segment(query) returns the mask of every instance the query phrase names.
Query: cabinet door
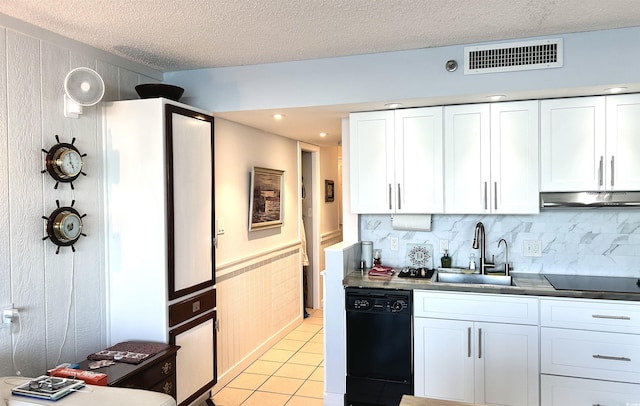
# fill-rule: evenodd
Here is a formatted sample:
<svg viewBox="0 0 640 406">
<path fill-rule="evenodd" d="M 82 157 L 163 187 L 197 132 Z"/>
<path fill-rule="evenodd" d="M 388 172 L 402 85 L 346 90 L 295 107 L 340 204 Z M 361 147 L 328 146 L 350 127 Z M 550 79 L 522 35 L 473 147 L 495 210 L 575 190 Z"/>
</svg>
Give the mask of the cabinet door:
<svg viewBox="0 0 640 406">
<path fill-rule="evenodd" d="M 540 101 L 540 155 L 541 191 L 547 192 L 560 191 L 594 191 L 601 190 L 604 186 L 605 148 L 605 97 L 586 97 L 580 98 L 546 100 Z"/>
<path fill-rule="evenodd" d="M 490 204 L 492 213 L 503 214 L 534 214 L 539 212 L 539 163 L 538 152 L 539 148 L 538 135 L 538 101 L 525 101 L 523 102 L 497 103 L 491 105 L 491 171 Z"/>
<path fill-rule="evenodd" d="M 415 396 L 437 398 L 472 403 L 474 399 L 474 362 L 472 345 L 473 339 L 473 323 L 464 321 L 442 320 L 423 318 L 414 318 L 414 376 Z"/>
<path fill-rule="evenodd" d="M 166 140 L 167 208 L 168 261 L 169 283 L 169 300 L 174 299 L 214 285 L 213 220 L 214 185 L 213 166 L 213 118 L 179 106 L 168 104 L 165 106 Z"/>
<path fill-rule="evenodd" d="M 445 193 L 445 212 L 454 214 L 459 213 L 488 213 L 490 209 L 489 203 L 490 173 L 490 108 L 488 104 L 477 104 L 479 105 L 448 106 L 444 108 L 445 122 L 444 126 L 445 138 L 444 144 L 445 156 L 445 181 L 444 185 Z"/>
<path fill-rule="evenodd" d="M 396 213 L 443 213 L 443 158 L 442 107 L 436 107 L 399 110 L 395 112 L 395 180 L 394 191 L 396 203 Z"/>
<path fill-rule="evenodd" d="M 354 113 L 350 114 L 350 169 L 351 191 L 351 208 L 353 213 L 389 213 L 394 211 L 392 196 L 393 173 L 394 169 L 392 164 L 394 153 L 393 130 L 394 111 L 389 111 Z"/>
<path fill-rule="evenodd" d="M 640 141 L 640 94 L 608 96 L 606 100 L 606 118 L 607 122 L 605 171 L 606 175 L 606 188 L 610 190 L 620 190 L 624 191 L 635 190 L 640 190 Z"/>
<path fill-rule="evenodd" d="M 478 322 L 474 324 L 475 330 L 475 375 L 476 379 L 475 392 L 475 402 L 490 405 L 532 406 L 538 405 L 539 391 L 538 378 L 539 374 L 538 357 L 538 326 L 513 325 L 496 323 L 482 323 Z"/>
<path fill-rule="evenodd" d="M 169 332 L 170 344 L 180 346 L 176 360 L 176 377 L 177 385 L 176 392 L 178 405 L 183 406 L 192 404 L 196 399 L 207 391 L 217 382 L 216 357 L 216 331 L 215 326 L 216 312 L 214 311 L 189 322 Z"/>
</svg>

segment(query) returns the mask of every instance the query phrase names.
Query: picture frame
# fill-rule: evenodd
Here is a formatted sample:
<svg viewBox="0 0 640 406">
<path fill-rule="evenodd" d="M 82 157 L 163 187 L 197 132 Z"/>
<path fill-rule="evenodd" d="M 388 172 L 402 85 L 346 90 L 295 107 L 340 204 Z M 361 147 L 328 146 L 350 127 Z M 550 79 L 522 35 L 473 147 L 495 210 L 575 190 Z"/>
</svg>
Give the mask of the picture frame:
<svg viewBox="0 0 640 406">
<path fill-rule="evenodd" d="M 249 217 L 249 231 L 254 231 L 283 226 L 283 211 L 284 171 L 254 166 L 251 171 L 250 190 Z"/>
<path fill-rule="evenodd" d="M 335 185 L 333 180 L 325 180 L 325 202 L 332 202 L 334 201 L 335 191 Z"/>
</svg>

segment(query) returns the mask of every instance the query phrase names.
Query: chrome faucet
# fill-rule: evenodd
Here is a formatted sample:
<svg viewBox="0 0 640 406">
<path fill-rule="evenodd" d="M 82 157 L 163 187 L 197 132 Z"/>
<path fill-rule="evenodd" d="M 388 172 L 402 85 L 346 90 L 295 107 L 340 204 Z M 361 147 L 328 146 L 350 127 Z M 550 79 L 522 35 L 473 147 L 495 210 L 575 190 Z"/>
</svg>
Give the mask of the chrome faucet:
<svg viewBox="0 0 640 406">
<path fill-rule="evenodd" d="M 508 246 L 507 241 L 503 238 L 499 240 L 498 245 L 498 249 L 503 241 L 504 242 L 505 248 L 505 262 L 504 266 L 505 276 L 509 276 L 510 269 L 509 258 Z"/>
<path fill-rule="evenodd" d="M 494 268 L 495 264 L 491 263 L 486 260 L 486 255 L 485 251 L 486 245 L 485 231 L 484 226 L 482 222 L 478 222 L 475 227 L 473 243 L 472 248 L 476 249 L 480 248 L 480 271 L 482 275 L 486 275 L 486 268 Z M 480 239 L 480 244 L 478 243 Z"/>
</svg>

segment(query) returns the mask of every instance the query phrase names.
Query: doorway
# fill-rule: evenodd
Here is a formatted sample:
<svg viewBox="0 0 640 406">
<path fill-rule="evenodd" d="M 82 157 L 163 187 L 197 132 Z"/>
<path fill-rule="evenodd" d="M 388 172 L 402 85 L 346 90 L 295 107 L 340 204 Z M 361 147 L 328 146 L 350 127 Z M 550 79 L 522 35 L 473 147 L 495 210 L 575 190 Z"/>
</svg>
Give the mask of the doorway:
<svg viewBox="0 0 640 406">
<path fill-rule="evenodd" d="M 301 174 L 299 195 L 301 200 L 300 207 L 300 235 L 302 241 L 306 240 L 306 251 L 308 259 L 308 265 L 302 266 L 303 278 L 303 301 L 305 307 L 316 309 L 321 307 L 320 247 L 320 235 L 319 230 L 320 224 L 319 195 L 319 159 L 320 149 L 316 146 L 299 143 L 299 173 Z"/>
</svg>

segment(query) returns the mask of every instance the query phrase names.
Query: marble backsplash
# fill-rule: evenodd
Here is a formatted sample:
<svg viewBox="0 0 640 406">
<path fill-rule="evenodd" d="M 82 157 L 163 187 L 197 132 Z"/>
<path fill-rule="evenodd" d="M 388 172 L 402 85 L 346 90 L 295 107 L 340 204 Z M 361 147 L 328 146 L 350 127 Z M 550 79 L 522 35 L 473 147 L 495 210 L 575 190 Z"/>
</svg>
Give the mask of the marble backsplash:
<svg viewBox="0 0 640 406">
<path fill-rule="evenodd" d="M 493 254 L 497 264 L 505 263 L 504 244 L 498 247 L 498 241 L 503 238 L 508 242 L 509 258 L 515 272 L 625 276 L 640 277 L 640 210 L 599 208 L 595 209 L 562 209 L 544 210 L 537 215 L 432 215 L 432 231 L 393 230 L 390 215 L 360 215 L 360 236 L 363 241 L 373 241 L 374 249 L 382 249 L 382 264 L 397 267 L 409 265 L 407 257 L 413 244 L 431 244 L 433 248 L 433 262 L 435 267 L 440 266 L 440 240 L 448 240 L 449 254 L 453 260 L 453 266 L 469 267 L 469 254 L 473 253 L 479 258 L 479 251 L 472 248 L 474 228 L 478 220 L 484 223 L 486 235 L 486 253 L 489 260 Z M 541 257 L 523 256 L 524 241 L 541 241 Z M 397 252 L 390 249 L 392 236 L 398 238 L 399 244 Z"/>
</svg>

